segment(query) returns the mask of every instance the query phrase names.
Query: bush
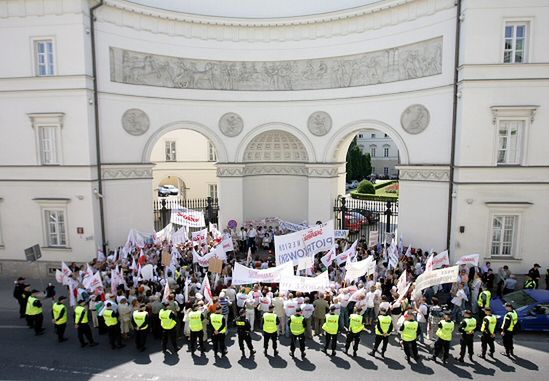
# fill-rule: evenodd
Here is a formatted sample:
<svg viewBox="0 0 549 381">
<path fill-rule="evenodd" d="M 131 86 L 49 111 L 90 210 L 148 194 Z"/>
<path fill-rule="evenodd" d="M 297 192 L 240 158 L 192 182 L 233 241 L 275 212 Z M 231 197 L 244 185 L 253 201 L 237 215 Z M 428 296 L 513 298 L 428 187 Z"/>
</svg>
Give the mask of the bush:
<svg viewBox="0 0 549 381">
<path fill-rule="evenodd" d="M 370 194 L 365 194 L 359 193 L 355 191 L 353 191 L 349 193 L 353 199 L 357 199 L 375 201 L 380 201 L 387 202 L 385 201 L 397 202 L 399 199 L 398 195 L 392 195 L 386 194 L 382 196 L 378 195 Z"/>
<path fill-rule="evenodd" d="M 357 193 L 366 194 L 375 194 L 375 188 L 373 184 L 369 181 L 368 180 L 365 180 L 361 181 L 357 188 Z"/>
</svg>

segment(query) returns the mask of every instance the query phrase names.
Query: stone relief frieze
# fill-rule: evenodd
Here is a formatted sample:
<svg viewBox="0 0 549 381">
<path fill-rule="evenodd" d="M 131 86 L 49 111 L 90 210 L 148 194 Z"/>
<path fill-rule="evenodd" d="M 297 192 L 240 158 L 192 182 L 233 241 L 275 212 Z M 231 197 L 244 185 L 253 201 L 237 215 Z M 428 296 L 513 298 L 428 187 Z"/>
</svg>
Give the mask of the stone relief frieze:
<svg viewBox="0 0 549 381">
<path fill-rule="evenodd" d="M 110 47 L 110 58 L 111 81 L 128 84 L 174 88 L 235 91 L 280 91 L 346 88 L 386 83 L 419 78 L 441 74 L 442 70 L 442 36 L 432 39 L 383 50 L 345 56 L 287 61 L 216 61 L 157 55 Z"/>
<path fill-rule="evenodd" d="M 102 170 L 102 176 L 104 180 L 127 179 L 148 179 L 152 178 L 152 169 L 148 168 L 107 168 Z"/>
<path fill-rule="evenodd" d="M 442 170 L 424 169 L 401 169 L 399 172 L 399 178 L 402 180 L 425 181 L 449 181 L 449 170 L 441 169 Z"/>
</svg>

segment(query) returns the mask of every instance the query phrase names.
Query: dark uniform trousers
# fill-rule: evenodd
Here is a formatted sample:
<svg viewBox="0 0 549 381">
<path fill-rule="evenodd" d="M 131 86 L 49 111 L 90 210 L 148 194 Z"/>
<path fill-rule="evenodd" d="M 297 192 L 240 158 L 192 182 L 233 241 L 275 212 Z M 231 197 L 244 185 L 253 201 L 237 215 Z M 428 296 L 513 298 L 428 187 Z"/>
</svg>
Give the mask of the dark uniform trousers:
<svg viewBox="0 0 549 381">
<path fill-rule="evenodd" d="M 513 339 L 514 334 L 513 331 L 509 331 L 505 330 L 502 338 L 503 342 L 503 345 L 507 354 L 507 355 L 512 354 L 514 350 Z"/>
<path fill-rule="evenodd" d="M 109 342 L 111 346 L 113 349 L 117 346 L 121 346 L 122 345 L 121 340 L 121 336 L 120 325 L 118 322 L 117 324 L 110 326 L 107 328 L 108 332 Z"/>
<path fill-rule="evenodd" d="M 494 338 L 489 334 L 483 333 L 481 337 L 481 344 L 482 356 L 485 356 L 488 346 L 490 350 L 490 354 L 493 355 L 495 351 L 494 340 Z"/>
<path fill-rule="evenodd" d="M 407 358 L 412 357 L 417 360 L 419 356 L 418 353 L 417 340 L 414 340 L 410 341 L 402 341 L 403 345 L 405 354 Z"/>
<path fill-rule="evenodd" d="M 437 338 L 439 339 L 435 342 L 434 351 L 434 356 L 437 357 L 439 356 L 442 351 L 443 353 L 443 360 L 447 360 L 449 356 L 450 344 L 451 342 L 447 340 L 444 340 L 440 338 Z"/>
<path fill-rule="evenodd" d="M 88 341 L 89 343 L 93 343 L 94 341 L 92 334 L 91 329 L 88 323 L 80 323 L 82 324 L 78 324 L 77 333 L 79 341 L 81 345 L 85 345 L 86 344 L 86 340 L 84 340 L 84 336 Z"/>
<path fill-rule="evenodd" d="M 43 328 L 42 329 L 43 323 L 43 315 L 41 312 L 40 314 L 34 315 L 31 317 L 35 333 L 38 334 L 39 334 L 42 332 Z"/>
<path fill-rule="evenodd" d="M 473 348 L 474 334 L 468 334 L 464 333 L 461 337 L 460 342 L 460 357 L 463 358 L 467 349 L 469 356 L 473 356 L 474 353 Z"/>
<path fill-rule="evenodd" d="M 148 329 L 140 330 L 135 329 L 137 330 L 133 331 L 135 332 L 135 336 L 136 346 L 138 350 L 141 350 L 145 348 L 148 333 Z"/>
<path fill-rule="evenodd" d="M 244 341 L 251 352 L 253 349 L 253 347 L 251 337 L 249 333 L 247 332 L 243 332 L 245 333 L 238 333 L 238 341 L 239 347 L 241 351 L 244 351 Z"/>
<path fill-rule="evenodd" d="M 272 340 L 272 346 L 275 351 L 277 350 L 278 333 L 277 332 L 271 333 L 263 332 L 264 344 L 264 350 L 267 351 L 269 342 L 269 340 Z"/>
<path fill-rule="evenodd" d="M 216 334 L 212 334 L 212 344 L 215 355 L 219 352 L 222 353 L 226 352 L 226 347 L 225 340 L 226 334 L 224 333 L 220 333 Z"/>
<path fill-rule="evenodd" d="M 67 324 L 65 323 L 61 324 L 55 324 L 55 330 L 58 338 L 58 342 L 62 342 L 64 338 L 64 334 L 66 329 Z"/>
<path fill-rule="evenodd" d="M 198 340 L 200 352 L 204 352 L 204 346 L 203 337 L 204 333 L 201 329 L 200 331 L 190 331 L 190 344 L 191 352 L 194 352 L 196 349 L 196 343 Z"/>
<path fill-rule="evenodd" d="M 167 330 L 166 329 L 162 329 L 162 350 L 166 352 L 168 341 L 169 340 L 173 348 L 176 353 L 179 349 L 176 341 L 177 331 L 176 326 L 171 329 Z"/>
<path fill-rule="evenodd" d="M 337 334 L 330 334 L 326 333 L 325 336 L 325 342 L 324 349 L 327 350 L 331 343 L 331 350 L 334 351 L 336 350 L 337 338 Z"/>
<path fill-rule="evenodd" d="M 290 350 L 293 354 L 296 348 L 296 341 L 299 341 L 299 344 L 300 350 L 303 354 L 305 351 L 305 333 L 299 335 L 295 335 L 291 334 L 291 339 Z"/>
<path fill-rule="evenodd" d="M 377 335 L 376 334 L 375 339 L 373 351 L 377 351 L 378 348 L 381 343 L 383 343 L 381 352 L 382 354 L 385 353 L 388 345 L 389 336 Z"/>
<path fill-rule="evenodd" d="M 345 348 L 347 351 L 350 347 L 351 343 L 353 343 L 353 351 L 356 352 L 358 351 L 358 348 L 360 340 L 361 332 L 354 333 L 350 331 L 349 331 L 348 335 L 347 333 Z M 377 335 L 376 338 L 377 340 Z"/>
</svg>

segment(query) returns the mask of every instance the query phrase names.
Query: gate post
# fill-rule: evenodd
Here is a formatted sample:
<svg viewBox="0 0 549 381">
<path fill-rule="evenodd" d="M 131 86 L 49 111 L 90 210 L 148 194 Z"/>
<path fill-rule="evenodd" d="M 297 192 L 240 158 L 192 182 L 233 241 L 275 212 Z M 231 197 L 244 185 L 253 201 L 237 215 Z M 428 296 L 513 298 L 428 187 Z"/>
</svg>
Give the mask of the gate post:
<svg viewBox="0 0 549 381">
<path fill-rule="evenodd" d="M 213 210 L 212 201 L 212 197 L 210 196 L 208 196 L 206 202 L 207 200 L 206 211 L 206 222 L 209 223 L 211 222 L 212 218 L 212 208 Z"/>
<path fill-rule="evenodd" d="M 392 203 L 389 201 L 387 201 L 386 205 L 386 209 L 384 213 L 386 216 L 386 232 L 389 233 L 391 232 L 390 226 L 391 222 L 391 216 L 393 212 L 391 211 Z"/>
<path fill-rule="evenodd" d="M 166 221 L 169 220 L 168 214 L 172 211 L 170 210 L 169 212 L 167 202 L 165 198 L 163 198 L 162 200 L 161 198 L 160 211 L 161 229 L 162 229 L 167 225 Z"/>
<path fill-rule="evenodd" d="M 341 213 L 342 211 L 341 228 L 343 230 L 345 230 L 345 217 L 347 209 L 346 204 L 346 199 L 345 197 L 341 197 Z"/>
</svg>

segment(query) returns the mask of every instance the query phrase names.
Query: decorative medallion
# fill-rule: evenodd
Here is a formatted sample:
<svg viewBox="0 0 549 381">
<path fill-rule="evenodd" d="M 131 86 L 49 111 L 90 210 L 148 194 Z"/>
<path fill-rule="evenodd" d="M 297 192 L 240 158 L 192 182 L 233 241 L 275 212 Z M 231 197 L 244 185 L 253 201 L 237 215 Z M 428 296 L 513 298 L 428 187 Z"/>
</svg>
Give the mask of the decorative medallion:
<svg viewBox="0 0 549 381">
<path fill-rule="evenodd" d="M 425 130 L 429 124 L 430 118 L 430 114 L 427 108 L 420 104 L 411 105 L 405 109 L 401 116 L 401 124 L 404 130 L 410 134 L 418 134 Z"/>
<path fill-rule="evenodd" d="M 314 135 L 319 136 L 323 136 L 327 134 L 330 130 L 332 126 L 332 120 L 329 114 L 323 111 L 316 111 L 309 116 L 307 125 L 310 132 Z"/>
<path fill-rule="evenodd" d="M 125 131 L 129 134 L 134 136 L 138 136 L 142 135 L 149 129 L 150 123 L 149 119 L 146 113 L 139 109 L 129 109 L 122 115 L 122 125 Z"/>
<path fill-rule="evenodd" d="M 224 135 L 230 137 L 234 137 L 240 134 L 243 129 L 243 120 L 239 115 L 235 113 L 230 112 L 225 114 L 220 118 L 219 123 L 219 128 Z"/>
</svg>

